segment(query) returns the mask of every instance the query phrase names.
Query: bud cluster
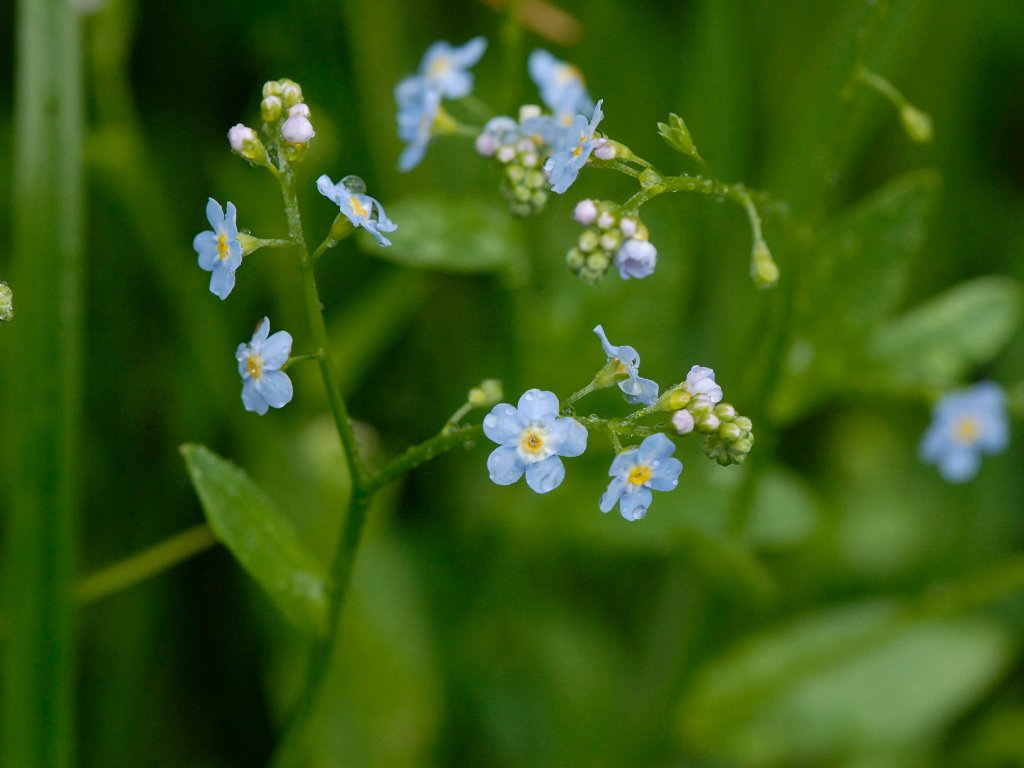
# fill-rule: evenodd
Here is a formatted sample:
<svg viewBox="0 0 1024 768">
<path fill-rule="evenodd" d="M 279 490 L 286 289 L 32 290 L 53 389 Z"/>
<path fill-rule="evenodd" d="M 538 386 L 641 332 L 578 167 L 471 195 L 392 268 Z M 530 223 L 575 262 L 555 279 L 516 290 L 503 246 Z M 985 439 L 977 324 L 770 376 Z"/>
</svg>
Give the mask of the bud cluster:
<svg viewBox="0 0 1024 768">
<path fill-rule="evenodd" d="M 586 228 L 566 255 L 567 265 L 572 272 L 591 285 L 602 278 L 613 262 L 623 279 L 646 277 L 654 271 L 658 253 L 648 239 L 649 235 L 647 227 L 635 215 L 622 215 L 620 205 L 610 201 L 596 201 L 587 199 L 582 201 L 575 207 L 574 219 Z"/>
<path fill-rule="evenodd" d="M 739 414 L 731 404 L 722 401 L 723 395 L 721 388 L 715 381 L 712 369 L 700 366 L 693 366 L 682 384 L 663 394 L 658 407 L 669 410 L 677 409 L 670 421 L 678 434 L 686 434 L 695 431 L 705 435 L 704 449 L 707 456 L 723 466 L 742 463 L 753 446 L 754 438 L 751 419 Z"/>
<path fill-rule="evenodd" d="M 511 117 L 501 116 L 494 118 L 487 123 L 475 143 L 476 151 L 482 156 L 493 158 L 502 168 L 501 190 L 514 214 L 525 217 L 540 212 L 547 202 L 550 184 L 546 173 L 543 168 L 544 159 L 550 151 L 550 123 L 542 117 L 540 108 L 534 105 L 528 105 L 521 108 L 518 122 Z"/>
<path fill-rule="evenodd" d="M 14 315 L 13 304 L 13 293 L 9 286 L 4 282 L 0 281 L 0 322 L 6 322 L 12 319 Z"/>
<path fill-rule="evenodd" d="M 300 84 L 286 78 L 266 82 L 262 89 L 263 98 L 260 105 L 262 141 L 254 129 L 240 123 L 229 129 L 228 136 L 230 145 L 233 151 L 254 163 L 264 165 L 272 163 L 277 165 L 278 155 L 289 162 L 301 160 L 311 140 L 316 134 L 311 123 L 309 106 L 304 103 Z"/>
</svg>

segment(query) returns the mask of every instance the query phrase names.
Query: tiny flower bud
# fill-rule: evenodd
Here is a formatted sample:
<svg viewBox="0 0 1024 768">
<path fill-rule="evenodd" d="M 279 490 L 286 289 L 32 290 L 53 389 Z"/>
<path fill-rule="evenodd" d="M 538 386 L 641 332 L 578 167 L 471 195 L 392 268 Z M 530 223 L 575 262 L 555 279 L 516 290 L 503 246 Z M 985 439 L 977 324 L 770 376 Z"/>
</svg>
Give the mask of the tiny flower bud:
<svg viewBox="0 0 1024 768">
<path fill-rule="evenodd" d="M 736 416 L 736 410 L 730 403 L 720 403 L 714 408 L 714 413 L 718 418 L 724 422 L 730 422 L 734 420 Z"/>
<path fill-rule="evenodd" d="M 601 211 L 596 220 L 598 227 L 605 230 L 613 227 L 616 223 L 616 217 L 610 211 L 604 210 L 606 211 Z"/>
<path fill-rule="evenodd" d="M 629 217 L 623 217 L 620 222 L 620 229 L 625 238 L 632 239 L 636 233 L 638 222 L 635 218 Z"/>
<path fill-rule="evenodd" d="M 584 226 L 589 226 L 594 223 L 597 217 L 597 209 L 593 200 L 589 199 L 585 199 L 577 204 L 574 210 L 574 219 L 580 224 Z"/>
<path fill-rule="evenodd" d="M 670 124 L 657 123 L 659 133 L 670 147 L 685 155 L 694 155 L 696 151 L 689 132 L 682 118 L 672 112 L 669 119 Z"/>
<path fill-rule="evenodd" d="M 759 288 L 770 288 L 775 286 L 779 278 L 779 270 L 764 240 L 758 239 L 753 246 L 751 265 L 751 276 Z"/>
<path fill-rule="evenodd" d="M 718 433 L 720 437 L 728 442 L 733 442 L 739 439 L 742 434 L 741 430 L 734 423 L 721 423 L 718 429 Z"/>
<path fill-rule="evenodd" d="M 232 150 L 240 154 L 244 151 L 245 146 L 247 142 L 255 142 L 258 138 L 254 130 L 240 123 L 229 129 L 228 134 L 229 143 Z"/>
<path fill-rule="evenodd" d="M 655 247 L 646 241 L 632 239 L 627 241 L 615 254 L 615 263 L 623 280 L 633 278 L 639 279 L 646 277 L 654 272 L 657 260 L 657 252 Z"/>
<path fill-rule="evenodd" d="M 671 422 L 678 434 L 682 435 L 691 433 L 695 426 L 692 414 L 686 410 L 680 410 L 675 412 L 671 418 Z"/>
<path fill-rule="evenodd" d="M 683 387 L 677 387 L 666 392 L 665 397 L 667 408 L 662 408 L 662 410 L 675 410 L 685 408 L 690 402 L 692 398 L 691 394 Z"/>
<path fill-rule="evenodd" d="M 263 86 L 262 93 L 263 97 L 276 96 L 281 96 L 281 83 L 278 81 L 266 81 Z"/>
<path fill-rule="evenodd" d="M 262 120 L 266 123 L 272 123 L 276 121 L 280 118 L 283 107 L 280 97 L 275 95 L 269 95 L 263 99 L 260 106 Z"/>
<path fill-rule="evenodd" d="M 599 246 L 601 238 L 594 229 L 587 229 L 578 237 L 578 249 L 585 253 L 593 252 Z"/>
<path fill-rule="evenodd" d="M 510 163 L 516 156 L 514 147 L 506 145 L 499 148 L 497 152 L 496 157 L 498 161 L 504 164 Z"/>
<path fill-rule="evenodd" d="M 475 407 L 486 407 L 494 405 L 502 401 L 503 397 L 503 389 L 501 381 L 496 379 L 485 379 L 480 385 L 471 389 L 468 395 L 468 402 Z"/>
<path fill-rule="evenodd" d="M 600 160 L 606 161 L 614 159 L 616 155 L 616 149 L 612 144 L 603 139 L 598 139 L 595 143 L 593 151 L 593 155 Z"/>
<path fill-rule="evenodd" d="M 288 111 L 289 117 L 300 115 L 308 119 L 310 116 L 310 111 L 308 105 L 304 103 L 296 103 Z"/>
<path fill-rule="evenodd" d="M 737 426 L 744 432 L 749 432 L 752 428 L 752 421 L 748 417 L 742 416 L 738 416 L 734 418 L 733 423 Z"/>
<path fill-rule="evenodd" d="M 303 97 L 301 87 L 295 82 L 288 79 L 281 79 L 281 96 L 285 106 L 289 108 L 294 105 L 302 101 Z"/>
<path fill-rule="evenodd" d="M 6 322 L 12 319 L 14 315 L 13 304 L 13 293 L 9 286 L 4 282 L 0 281 L 0 322 Z"/>
<path fill-rule="evenodd" d="M 927 143 L 932 139 L 933 131 L 931 118 L 925 113 L 909 104 L 904 104 L 900 110 L 900 119 L 904 129 L 910 138 L 917 143 Z"/>
<path fill-rule="evenodd" d="M 572 248 L 567 252 L 566 259 L 567 265 L 572 272 L 577 272 L 584 267 L 585 261 L 585 254 L 577 248 Z"/>
<path fill-rule="evenodd" d="M 498 139 L 490 133 L 484 132 L 477 136 L 474 147 L 479 155 L 486 157 L 490 157 L 494 155 L 498 148 Z"/>
<path fill-rule="evenodd" d="M 540 105 L 528 104 L 521 106 L 518 114 L 519 122 L 521 123 L 527 120 L 540 117 L 542 113 Z"/>
<path fill-rule="evenodd" d="M 622 233 L 617 230 L 607 230 L 600 238 L 601 246 L 608 251 L 616 251 L 623 243 Z"/>
<path fill-rule="evenodd" d="M 309 120 L 306 116 L 299 114 L 295 114 L 287 119 L 283 124 L 281 128 L 281 135 L 283 139 L 289 143 L 302 146 L 307 144 L 316 134 Z"/>
<path fill-rule="evenodd" d="M 721 424 L 720 420 L 712 414 L 709 414 L 696 423 L 696 427 L 700 432 L 707 433 L 717 432 Z"/>
</svg>

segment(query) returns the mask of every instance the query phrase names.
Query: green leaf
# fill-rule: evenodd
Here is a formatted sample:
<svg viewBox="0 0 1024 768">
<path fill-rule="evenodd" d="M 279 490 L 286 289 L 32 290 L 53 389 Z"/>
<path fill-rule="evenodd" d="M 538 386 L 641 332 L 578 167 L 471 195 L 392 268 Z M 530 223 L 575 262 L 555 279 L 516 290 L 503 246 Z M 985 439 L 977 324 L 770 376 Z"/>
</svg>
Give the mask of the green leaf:
<svg viewBox="0 0 1024 768">
<path fill-rule="evenodd" d="M 776 417 L 785 423 L 850 382 L 851 373 L 863 358 L 866 335 L 895 308 L 904 290 L 911 261 L 922 245 L 938 182 L 934 173 L 918 172 L 892 181 L 828 225 L 809 258 L 795 297 L 790 346 L 783 364 L 783 378 L 773 405 Z"/>
<path fill-rule="evenodd" d="M 185 444 L 181 448 L 192 482 L 213 532 L 248 573 L 253 577 L 289 620 L 302 629 L 319 634 L 325 633 L 327 614 L 327 575 L 324 566 L 303 546 L 289 520 L 242 470 L 203 446 Z"/>
<path fill-rule="evenodd" d="M 393 245 L 384 249 L 374 245 L 369 253 L 410 267 L 468 273 L 498 272 L 515 268 L 524 261 L 524 250 L 513 219 L 503 205 L 472 198 L 457 199 L 414 198 L 401 200 L 388 205 L 389 217 L 398 224 L 398 229 L 389 235 Z"/>
<path fill-rule="evenodd" d="M 957 716 L 968 709 L 1009 662 L 1012 649 L 1010 637 L 997 625 L 988 621 L 960 619 L 910 619 L 893 603 L 870 603 L 831 610 L 755 635 L 701 670 L 692 689 L 680 707 L 680 726 L 686 740 L 700 751 L 751 766 L 790 763 L 820 764 L 835 756 L 900 749 L 932 737 Z"/>
<path fill-rule="evenodd" d="M 971 369 L 989 361 L 1007 344 L 1020 322 L 1022 303 L 1021 284 L 1008 277 L 992 276 L 977 278 L 963 283 L 878 328 L 868 340 L 868 357 L 880 367 L 875 377 L 880 385 L 896 390 L 930 388 L 947 389 L 961 382 Z"/>
</svg>

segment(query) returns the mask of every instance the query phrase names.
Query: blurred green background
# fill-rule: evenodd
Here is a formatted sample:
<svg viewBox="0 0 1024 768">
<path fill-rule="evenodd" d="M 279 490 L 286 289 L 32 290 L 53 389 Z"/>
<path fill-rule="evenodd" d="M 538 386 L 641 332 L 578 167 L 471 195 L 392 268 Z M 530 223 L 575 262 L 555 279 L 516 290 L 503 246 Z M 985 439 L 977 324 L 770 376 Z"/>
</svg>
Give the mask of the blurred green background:
<svg viewBox="0 0 1024 768">
<path fill-rule="evenodd" d="M 374 508 L 342 629 L 343 658 L 312 766 L 1024 766 L 1024 604 L 1020 596 L 1024 495 L 1018 419 L 1011 447 L 965 486 L 948 486 L 915 456 L 930 410 L 921 390 L 989 377 L 1011 388 L 1024 374 L 1019 312 L 985 315 L 988 293 L 898 360 L 870 361 L 882 324 L 972 277 L 1024 275 L 1024 4 L 1013 0 L 893 0 L 868 49 L 867 61 L 935 120 L 934 142 L 912 144 L 889 103 L 866 88 L 841 101 L 868 3 L 567 0 L 558 5 L 576 21 L 566 36 L 523 3 L 530 20 L 509 82 L 504 16 L 481 2 L 213 2 L 108 0 L 84 19 L 86 223 L 78 567 L 85 574 L 203 521 L 177 446 L 198 441 L 235 460 L 277 501 L 322 556 L 329 557 L 344 501 L 339 450 L 316 369 L 294 368 L 295 402 L 262 418 L 242 411 L 234 350 L 264 314 L 308 348 L 298 269 L 290 251 L 268 250 L 248 259 L 228 302 L 212 297 L 190 247 L 208 197 L 238 205 L 240 227 L 267 238 L 287 232 L 274 179 L 229 153 L 225 133 L 236 122 L 256 123 L 262 82 L 285 76 L 301 82 L 317 132 L 299 181 L 307 240 L 318 243 L 337 211 L 313 189 L 317 175 L 359 174 L 401 229 L 429 204 L 456 270 L 410 269 L 361 235 L 322 259 L 317 274 L 349 401 L 364 443 L 378 460 L 432 435 L 483 377 L 502 378 L 509 401 L 531 386 L 569 395 L 605 361 L 591 327 L 641 351 L 644 374 L 668 385 L 697 363 L 713 367 L 729 401 L 754 418 L 758 442 L 746 465 L 722 469 L 705 460 L 696 439 L 678 441 L 685 469 L 676 492 L 658 495 L 646 520 L 631 524 L 596 509 L 613 452 L 595 435 L 558 490 L 544 497 L 487 480 L 487 445 L 450 453 L 392 485 Z M 218 548 L 150 581 L 81 609 L 78 628 L 77 755 L 81 766 L 263 766 L 302 678 L 302 644 L 226 552 Z M 579 66 L 607 115 L 601 129 L 669 173 L 688 168 L 657 136 L 654 123 L 677 111 L 719 178 L 767 190 L 789 208 L 765 214 L 766 236 L 783 275 L 776 291 L 756 291 L 746 273 L 751 236 L 742 209 L 697 196 L 661 196 L 642 210 L 661 259 L 651 279 L 585 285 L 568 275 L 563 258 L 579 231 L 570 214 L 581 197 L 623 200 L 635 189 L 627 177 L 590 170 L 533 220 L 506 216 L 495 169 L 463 140 L 438 138 L 413 173 L 398 174 L 393 87 L 436 38 L 460 43 L 481 34 L 491 43 L 476 71 L 476 95 L 502 113 L 538 97 L 525 72 L 525 53 L 542 46 Z M 0 6 L 0 199 L 11 199 L 15 7 Z M 11 265 L 11 208 L 0 209 L 0 280 Z M 7 328 L 0 328 L 0 380 L 20 375 L 4 362 Z M 594 399 L 607 410 L 622 408 L 617 394 Z M 496 254 L 484 270 L 474 253 Z M 18 483 L 7 460 L 3 484 Z"/>
</svg>

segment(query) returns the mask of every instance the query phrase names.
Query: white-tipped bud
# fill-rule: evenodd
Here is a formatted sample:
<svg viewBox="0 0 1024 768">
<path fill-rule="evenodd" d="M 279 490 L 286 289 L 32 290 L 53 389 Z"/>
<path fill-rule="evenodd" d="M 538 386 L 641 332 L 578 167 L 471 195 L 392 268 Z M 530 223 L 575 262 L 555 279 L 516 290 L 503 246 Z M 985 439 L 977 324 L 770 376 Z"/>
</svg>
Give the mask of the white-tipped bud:
<svg viewBox="0 0 1024 768">
<path fill-rule="evenodd" d="M 228 134 L 229 143 L 232 151 L 242 154 L 245 152 L 247 145 L 251 146 L 259 139 L 253 129 L 239 123 L 229 129 Z"/>
<path fill-rule="evenodd" d="M 633 239 L 637 232 L 638 224 L 636 219 L 629 217 L 621 218 L 620 225 L 620 230 L 626 239 Z"/>
<path fill-rule="evenodd" d="M 610 211 L 602 211 L 598 216 L 596 220 L 597 226 L 602 229 L 608 229 L 616 224 L 616 218 Z"/>
<path fill-rule="evenodd" d="M 475 143 L 475 148 L 478 154 L 485 157 L 490 157 L 494 155 L 498 147 L 498 141 L 496 137 L 489 133 L 485 132 L 477 136 Z"/>
<path fill-rule="evenodd" d="M 616 155 L 616 149 L 612 144 L 603 139 L 598 139 L 595 143 L 593 154 L 597 159 L 605 161 L 614 159 Z"/>
<path fill-rule="evenodd" d="M 316 134 L 308 118 L 301 114 L 297 114 L 290 117 L 282 124 L 281 131 L 281 136 L 289 143 L 301 146 L 307 144 Z"/>
<path fill-rule="evenodd" d="M 671 423 L 678 434 L 683 435 L 688 434 L 693 431 L 695 424 L 692 414 L 686 410 L 679 410 L 671 417 Z"/>
<path fill-rule="evenodd" d="M 518 115 L 520 124 L 526 120 L 540 117 L 542 113 L 540 105 L 530 104 L 520 106 L 519 115 Z"/>
<path fill-rule="evenodd" d="M 507 145 L 503 146 L 497 151 L 496 156 L 499 162 L 506 164 L 512 161 L 516 156 L 514 147 Z"/>
<path fill-rule="evenodd" d="M 310 118 L 310 111 L 308 105 L 304 103 L 297 103 L 290 107 L 288 111 L 289 117 L 300 115 L 306 118 Z"/>
<path fill-rule="evenodd" d="M 301 87 L 293 81 L 285 79 L 281 81 L 281 96 L 285 105 L 289 108 L 297 103 L 302 102 L 303 98 Z"/>
<path fill-rule="evenodd" d="M 930 141 L 933 135 L 933 128 L 931 118 L 925 113 L 909 104 L 904 104 L 900 110 L 900 119 L 905 131 L 912 140 L 918 143 L 926 143 Z"/>
<path fill-rule="evenodd" d="M 579 202 L 575 207 L 573 217 L 578 223 L 584 226 L 589 226 L 594 223 L 597 218 L 597 208 L 595 202 L 590 199 L 586 199 Z"/>
<path fill-rule="evenodd" d="M 268 95 L 261 101 L 261 114 L 262 120 L 266 123 L 272 123 L 278 120 L 282 113 L 283 105 L 279 96 L 275 95 Z"/>
</svg>

